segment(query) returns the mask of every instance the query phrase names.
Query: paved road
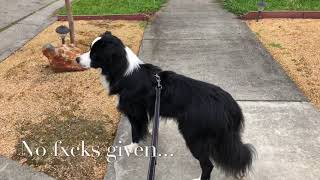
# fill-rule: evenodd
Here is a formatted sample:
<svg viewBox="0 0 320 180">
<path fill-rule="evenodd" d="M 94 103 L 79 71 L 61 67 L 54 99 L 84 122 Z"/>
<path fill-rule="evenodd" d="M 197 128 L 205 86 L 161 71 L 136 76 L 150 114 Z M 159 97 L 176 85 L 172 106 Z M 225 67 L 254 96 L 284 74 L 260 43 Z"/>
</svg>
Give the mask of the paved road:
<svg viewBox="0 0 320 180">
<path fill-rule="evenodd" d="M 320 136 L 318 131 L 320 112 L 313 107 L 299 91 L 295 85 L 261 45 L 245 24 L 230 13 L 221 8 L 220 3 L 210 0 L 170 0 L 158 15 L 154 22 L 147 27 L 140 53 L 141 60 L 158 65 L 164 69 L 174 70 L 194 78 L 216 84 L 228 91 L 237 99 L 243 109 L 246 118 L 245 141 L 251 143 L 256 147 L 259 156 L 255 162 L 253 172 L 246 178 L 252 180 L 286 180 L 319 179 L 320 169 Z M 198 163 L 190 154 L 177 130 L 176 123 L 169 121 L 160 125 L 160 153 L 173 153 L 175 157 L 159 157 L 156 180 L 189 180 L 199 176 L 200 170 Z M 137 180 L 146 179 L 148 159 L 143 157 L 119 157 L 115 163 L 109 163 L 108 172 L 105 179 L 110 180 Z M 124 116 L 118 130 L 115 145 L 119 146 L 130 142 L 130 125 Z M 216 168 L 212 175 L 214 179 L 232 180 L 232 178 L 223 176 Z M 146 145 L 150 143 L 148 138 Z"/>
<path fill-rule="evenodd" d="M 24 44 L 35 36 L 56 19 L 52 14 L 59 8 L 63 6 L 63 0 L 0 0 L 0 37 L 1 41 L 0 46 L 0 62 L 6 58 L 15 51 L 23 46 Z"/>
<path fill-rule="evenodd" d="M 35 12 L 53 2 L 57 0 L 0 0 L 0 29 L 2 29 L 17 21 L 18 21 L 31 14 Z"/>
</svg>

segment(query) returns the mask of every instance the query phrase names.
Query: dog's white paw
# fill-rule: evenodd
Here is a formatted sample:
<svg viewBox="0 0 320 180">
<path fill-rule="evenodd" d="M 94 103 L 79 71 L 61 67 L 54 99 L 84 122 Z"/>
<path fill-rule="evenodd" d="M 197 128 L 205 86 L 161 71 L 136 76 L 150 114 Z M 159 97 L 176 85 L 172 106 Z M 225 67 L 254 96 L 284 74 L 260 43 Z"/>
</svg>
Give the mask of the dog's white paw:
<svg viewBox="0 0 320 180">
<path fill-rule="evenodd" d="M 130 153 L 132 153 L 139 147 L 138 143 L 132 143 L 123 147 Z"/>
<path fill-rule="evenodd" d="M 151 136 L 153 132 L 153 128 L 148 128 L 148 131 Z"/>
<path fill-rule="evenodd" d="M 191 180 L 201 180 L 201 174 L 200 177 L 199 177 Z"/>
<path fill-rule="evenodd" d="M 148 131 L 151 136 L 153 132 L 153 123 L 151 120 L 148 125 Z"/>
</svg>

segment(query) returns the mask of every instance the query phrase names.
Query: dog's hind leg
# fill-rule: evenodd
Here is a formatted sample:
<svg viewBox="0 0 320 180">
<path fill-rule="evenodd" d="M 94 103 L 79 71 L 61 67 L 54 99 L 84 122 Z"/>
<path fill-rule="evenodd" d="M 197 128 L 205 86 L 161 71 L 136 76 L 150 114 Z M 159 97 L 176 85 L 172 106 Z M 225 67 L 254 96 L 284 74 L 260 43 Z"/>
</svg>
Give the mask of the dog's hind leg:
<svg viewBox="0 0 320 180">
<path fill-rule="evenodd" d="M 201 157 L 199 161 L 200 161 L 200 165 L 202 170 L 201 179 L 202 180 L 210 180 L 211 173 L 213 168 L 213 165 L 208 156 L 204 157 L 205 156 Z"/>
<path fill-rule="evenodd" d="M 200 166 L 202 170 L 201 176 L 199 178 L 193 179 L 196 180 L 210 180 L 211 173 L 214 166 L 210 160 L 209 155 L 208 148 L 206 148 L 207 145 L 203 143 L 204 142 L 200 140 L 199 142 L 193 144 L 189 144 L 187 143 L 190 150 L 192 154 L 195 158 L 199 160 Z"/>
</svg>

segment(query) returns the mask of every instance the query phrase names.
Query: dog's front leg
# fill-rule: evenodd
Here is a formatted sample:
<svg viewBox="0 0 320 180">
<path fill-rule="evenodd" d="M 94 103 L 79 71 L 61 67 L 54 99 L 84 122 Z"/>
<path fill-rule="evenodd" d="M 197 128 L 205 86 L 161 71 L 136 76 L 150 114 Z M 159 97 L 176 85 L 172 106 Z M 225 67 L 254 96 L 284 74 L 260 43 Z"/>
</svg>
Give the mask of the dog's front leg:
<svg viewBox="0 0 320 180">
<path fill-rule="evenodd" d="M 139 132 L 141 128 L 139 128 L 139 125 L 134 122 L 130 121 L 131 125 L 132 137 L 132 143 L 128 145 L 125 146 L 126 149 L 131 153 L 133 153 L 138 146 L 139 146 L 139 142 L 142 140 L 143 136 L 142 136 L 141 132 Z"/>
<path fill-rule="evenodd" d="M 133 153 L 138 146 L 139 148 L 139 142 L 145 137 L 147 130 L 147 121 L 148 123 L 147 117 L 146 115 L 140 114 L 140 116 L 135 115 L 137 116 L 128 115 L 128 119 L 129 119 L 131 125 L 132 135 L 132 143 L 124 147 L 127 148 L 128 152 Z"/>
</svg>

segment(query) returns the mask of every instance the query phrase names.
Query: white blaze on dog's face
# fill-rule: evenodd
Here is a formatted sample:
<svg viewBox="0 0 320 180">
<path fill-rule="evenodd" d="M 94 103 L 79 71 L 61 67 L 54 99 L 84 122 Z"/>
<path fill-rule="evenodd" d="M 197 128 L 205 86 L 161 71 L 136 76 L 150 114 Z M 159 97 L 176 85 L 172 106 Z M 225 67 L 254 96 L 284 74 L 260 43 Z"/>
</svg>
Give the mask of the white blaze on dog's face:
<svg viewBox="0 0 320 180">
<path fill-rule="evenodd" d="M 138 69 L 143 62 L 133 53 L 131 49 L 123 45 L 120 39 L 114 36 L 109 32 L 107 32 L 100 37 L 98 37 L 92 41 L 89 51 L 81 55 L 77 58 L 77 62 L 84 68 L 100 68 L 106 71 L 118 71 L 116 70 L 122 71 L 124 76 L 130 75 L 135 69 Z"/>
</svg>

